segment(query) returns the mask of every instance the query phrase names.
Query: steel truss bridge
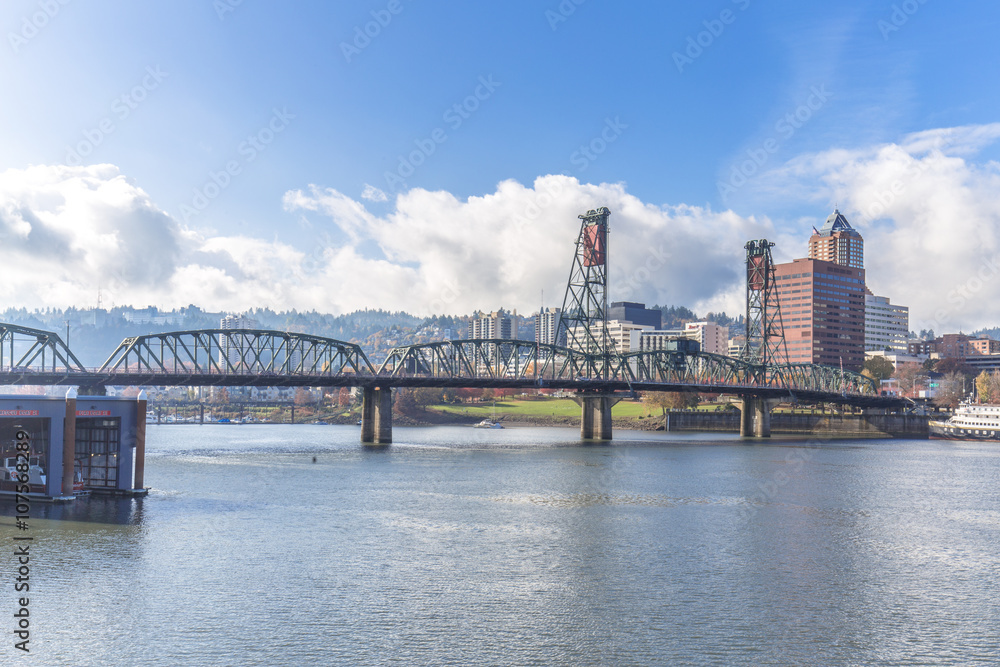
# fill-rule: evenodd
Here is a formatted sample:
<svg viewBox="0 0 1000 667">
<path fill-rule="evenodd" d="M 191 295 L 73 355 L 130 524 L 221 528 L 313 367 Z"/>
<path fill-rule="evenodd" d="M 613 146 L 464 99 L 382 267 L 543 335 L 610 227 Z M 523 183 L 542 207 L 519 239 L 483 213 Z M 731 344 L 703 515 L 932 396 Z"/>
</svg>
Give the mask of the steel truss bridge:
<svg viewBox="0 0 1000 667">
<path fill-rule="evenodd" d="M 584 392 L 669 391 L 750 394 L 763 398 L 784 398 L 806 402 L 825 401 L 869 407 L 895 407 L 900 400 L 879 395 L 875 381 L 856 373 L 812 364 L 776 364 L 761 366 L 739 359 L 701 352 L 654 350 L 616 354 L 590 354 L 569 348 L 518 340 L 490 339 L 445 341 L 394 348 L 378 368 L 356 344 L 305 334 L 279 331 L 210 329 L 153 334 L 125 339 L 99 368 L 85 368 L 56 333 L 0 323 L 0 385 L 74 385 L 89 389 L 109 386 L 283 386 L 392 388 L 401 387 L 549 388 Z"/>
</svg>

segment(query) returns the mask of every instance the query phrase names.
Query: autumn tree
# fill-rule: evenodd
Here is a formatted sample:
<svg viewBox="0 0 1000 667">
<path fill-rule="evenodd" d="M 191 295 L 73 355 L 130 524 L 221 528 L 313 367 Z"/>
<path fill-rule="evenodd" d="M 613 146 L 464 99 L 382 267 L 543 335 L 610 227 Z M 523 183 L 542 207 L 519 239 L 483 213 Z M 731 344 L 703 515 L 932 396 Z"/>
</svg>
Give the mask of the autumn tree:
<svg viewBox="0 0 1000 667">
<path fill-rule="evenodd" d="M 412 389 L 401 388 L 394 391 L 393 402 L 393 413 L 399 416 L 411 416 L 416 414 L 421 409 L 417 406 Z"/>
<path fill-rule="evenodd" d="M 216 388 L 212 395 L 211 401 L 213 404 L 224 405 L 229 404 L 229 395 L 228 390 L 224 387 Z"/>
<path fill-rule="evenodd" d="M 963 374 L 955 371 L 949 373 L 939 381 L 934 400 L 936 404 L 953 408 L 957 406 L 965 398 L 966 392 L 966 379 Z"/>
<path fill-rule="evenodd" d="M 457 396 L 462 400 L 468 402 L 481 397 L 482 395 L 482 390 L 477 388 L 458 388 L 456 391 Z"/>
<path fill-rule="evenodd" d="M 910 362 L 903 362 L 898 364 L 893 377 L 897 379 L 900 393 L 903 394 L 914 391 L 917 385 L 923 385 L 927 378 L 927 372 L 921 364 Z"/>
<path fill-rule="evenodd" d="M 883 356 L 873 356 L 865 361 L 863 365 L 863 369 L 868 372 L 868 376 L 879 382 L 885 379 L 892 377 L 895 371 L 894 365 L 887 359 Z"/>
<path fill-rule="evenodd" d="M 643 392 L 642 403 L 650 410 L 658 407 L 661 411 L 661 415 L 665 415 L 668 410 L 679 410 L 696 406 L 699 402 L 699 397 L 697 393 L 693 392 Z"/>
<path fill-rule="evenodd" d="M 349 387 L 341 387 L 337 395 L 337 403 L 339 407 L 349 407 L 351 403 L 351 395 Z"/>
<path fill-rule="evenodd" d="M 310 405 L 315 402 L 311 393 L 306 389 L 302 387 L 298 387 L 295 391 L 294 398 L 294 405 L 300 407 Z"/>
<path fill-rule="evenodd" d="M 981 402 L 995 404 L 1000 403 L 1000 371 L 994 371 L 990 373 L 983 371 L 976 378 L 975 383 L 976 391 Z"/>
<path fill-rule="evenodd" d="M 426 408 L 426 406 L 440 403 L 443 399 L 443 392 L 442 388 L 426 387 L 412 389 L 413 398 L 416 405 L 422 409 Z"/>
</svg>

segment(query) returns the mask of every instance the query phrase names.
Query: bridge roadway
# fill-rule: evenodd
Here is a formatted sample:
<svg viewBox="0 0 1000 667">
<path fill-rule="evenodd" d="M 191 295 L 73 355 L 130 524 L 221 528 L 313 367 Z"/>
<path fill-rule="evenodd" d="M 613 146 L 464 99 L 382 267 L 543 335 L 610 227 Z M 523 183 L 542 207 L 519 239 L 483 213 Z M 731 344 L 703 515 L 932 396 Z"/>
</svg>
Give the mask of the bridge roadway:
<svg viewBox="0 0 1000 667">
<path fill-rule="evenodd" d="M 658 350 L 617 354 L 590 354 L 562 347 L 517 340 L 459 340 L 397 347 L 377 370 L 358 345 L 300 333 L 259 330 L 202 330 L 162 333 L 125 339 L 100 368 L 86 369 L 55 333 L 0 323 L 0 385 L 77 385 L 84 392 L 107 386 L 262 386 L 361 387 L 364 391 L 362 440 L 375 443 L 391 442 L 391 389 L 397 387 L 546 388 L 576 391 L 583 410 L 581 436 L 611 438 L 610 408 L 627 391 L 687 391 L 734 394 L 742 398 L 745 435 L 769 436 L 769 408 L 783 400 L 842 403 L 868 408 L 902 408 L 903 400 L 880 395 L 870 377 L 827 367 L 804 364 L 760 366 L 713 354 Z"/>
</svg>

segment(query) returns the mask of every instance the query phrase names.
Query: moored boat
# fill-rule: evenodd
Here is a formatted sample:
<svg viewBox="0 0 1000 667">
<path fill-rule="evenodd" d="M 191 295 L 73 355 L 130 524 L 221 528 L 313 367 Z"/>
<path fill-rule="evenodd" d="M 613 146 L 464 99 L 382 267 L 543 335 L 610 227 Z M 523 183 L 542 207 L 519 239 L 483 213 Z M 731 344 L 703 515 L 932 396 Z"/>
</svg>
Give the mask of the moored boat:
<svg viewBox="0 0 1000 667">
<path fill-rule="evenodd" d="M 952 417 L 945 421 L 930 421 L 929 426 L 929 433 L 931 438 L 955 440 L 975 440 L 1000 441 L 1000 405 L 982 404 L 965 401 L 959 405 Z"/>
</svg>

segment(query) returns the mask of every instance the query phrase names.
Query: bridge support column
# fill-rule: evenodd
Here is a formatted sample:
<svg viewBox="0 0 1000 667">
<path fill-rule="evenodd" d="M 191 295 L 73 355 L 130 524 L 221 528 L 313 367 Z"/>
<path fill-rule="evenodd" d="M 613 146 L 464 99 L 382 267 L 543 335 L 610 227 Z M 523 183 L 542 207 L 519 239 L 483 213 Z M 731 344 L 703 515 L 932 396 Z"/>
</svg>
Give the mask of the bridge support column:
<svg viewBox="0 0 1000 667">
<path fill-rule="evenodd" d="M 365 387 L 363 391 L 361 435 L 361 442 L 367 444 L 390 444 L 392 440 L 392 401 L 391 388 Z"/>
<path fill-rule="evenodd" d="M 752 396 L 744 396 L 737 405 L 741 411 L 740 430 L 740 437 L 769 438 L 771 434 L 770 425 L 770 411 L 781 401 L 777 399 L 769 399 Z"/>
<path fill-rule="evenodd" d="M 63 428 L 63 444 L 61 496 L 74 496 L 73 489 L 75 456 L 76 421 L 78 391 L 72 388 L 66 392 L 65 409 L 65 416 Z"/>
<path fill-rule="evenodd" d="M 134 477 L 132 487 L 134 491 L 144 491 L 144 473 L 146 430 L 147 396 L 145 390 L 141 390 L 137 398 L 136 411 L 136 433 L 134 457 L 135 457 L 134 468 Z"/>
<path fill-rule="evenodd" d="M 581 439 L 593 439 L 612 440 L 612 417 L 611 408 L 621 399 L 611 396 L 579 396 L 573 398 L 581 407 Z"/>
</svg>

